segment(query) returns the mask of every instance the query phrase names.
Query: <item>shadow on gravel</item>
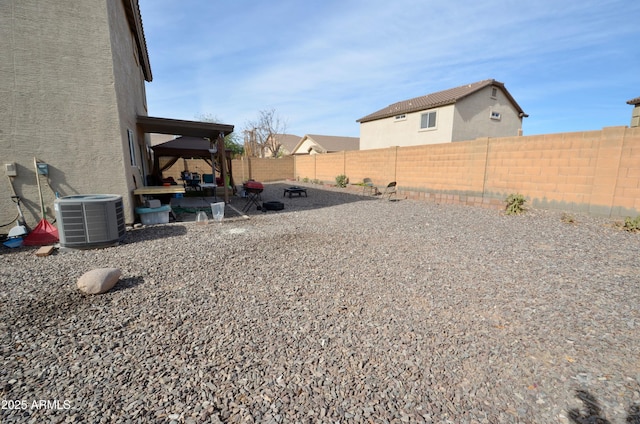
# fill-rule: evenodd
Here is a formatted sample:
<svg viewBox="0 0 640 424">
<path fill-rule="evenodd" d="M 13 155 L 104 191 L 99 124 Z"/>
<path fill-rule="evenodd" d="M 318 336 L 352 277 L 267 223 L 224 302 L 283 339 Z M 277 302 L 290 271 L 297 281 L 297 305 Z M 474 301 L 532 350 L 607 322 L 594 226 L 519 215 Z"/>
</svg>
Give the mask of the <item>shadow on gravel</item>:
<svg viewBox="0 0 640 424">
<path fill-rule="evenodd" d="M 324 208 L 355 202 L 378 202 L 387 201 L 381 199 L 380 196 L 364 196 L 356 192 L 345 189 L 333 188 L 310 184 L 303 184 L 292 182 L 265 183 L 260 202 L 277 201 L 284 203 L 284 211 L 265 212 L 269 214 L 276 213 L 283 213 Z M 291 197 L 284 195 L 284 190 L 293 186 L 298 186 L 307 189 L 307 196 L 299 196 L 295 195 Z M 248 202 L 248 198 L 234 197 L 231 202 L 233 206 L 240 210 L 244 209 Z M 244 212 L 249 216 L 265 213 L 252 205 Z"/>
<path fill-rule="evenodd" d="M 157 239 L 161 239 L 173 237 L 183 236 L 187 234 L 187 228 L 182 225 L 155 225 L 129 231 L 128 231 L 124 239 L 120 244 L 130 244 Z"/>
<path fill-rule="evenodd" d="M 135 276 L 137 277 L 122 278 L 118 281 L 116 285 L 109 291 L 109 293 L 116 292 L 128 289 L 135 287 L 144 283 L 144 278 L 139 276 Z"/>
<path fill-rule="evenodd" d="M 18 328 L 26 326 L 32 326 L 45 327 L 60 319 L 66 319 L 71 316 L 79 314 L 91 306 L 92 298 L 88 295 L 84 295 L 76 290 L 71 291 L 61 290 L 54 293 L 33 293 L 38 297 L 20 299 L 13 304 L 11 308 L 7 308 L 2 317 L 4 321 L 9 327 L 14 326 Z"/>
<path fill-rule="evenodd" d="M 585 411 L 583 413 L 578 409 L 572 409 L 567 412 L 571 421 L 576 424 L 611 424 L 610 420 L 607 420 L 596 398 L 588 392 L 584 390 L 576 390 L 576 397 L 583 403 Z M 640 405 L 634 404 L 629 407 L 626 419 L 626 423 L 633 424 L 640 424 Z"/>
<path fill-rule="evenodd" d="M 112 300 L 112 294 L 135 287 L 144 283 L 143 277 L 135 276 L 120 279 L 114 287 L 104 294 L 92 295 L 85 294 L 77 290 L 70 282 L 68 289 L 49 293 L 42 292 L 34 293 L 34 297 L 21 299 L 13 304 L 11 308 L 4 310 L 0 317 L 8 326 L 22 327 L 27 326 L 48 327 L 53 322 L 65 321 L 71 317 L 87 317 L 87 313 L 92 314 L 91 308 L 107 308 Z"/>
<path fill-rule="evenodd" d="M 282 214 L 299 211 L 317 209 L 355 202 L 372 201 L 383 201 L 380 196 L 363 196 L 360 192 L 351 190 L 292 181 L 290 182 L 278 182 L 264 183 L 264 188 L 257 201 L 258 206 L 265 202 L 276 201 L 284 203 L 284 209 L 279 211 L 265 211 L 261 209 L 257 209 L 257 205 L 251 201 L 250 197 L 231 196 L 225 211 L 225 219 L 241 218 L 245 216 L 255 216 L 265 214 Z M 196 214 L 200 211 L 207 213 L 208 218 L 211 219 L 211 212 L 210 203 L 214 202 L 213 197 L 191 196 L 180 199 L 172 199 L 172 207 L 177 216 L 177 222 L 195 221 Z M 284 190 L 293 186 L 297 186 L 306 189 L 306 196 L 300 195 L 285 196 Z M 219 195 L 216 201 L 223 201 Z"/>
</svg>

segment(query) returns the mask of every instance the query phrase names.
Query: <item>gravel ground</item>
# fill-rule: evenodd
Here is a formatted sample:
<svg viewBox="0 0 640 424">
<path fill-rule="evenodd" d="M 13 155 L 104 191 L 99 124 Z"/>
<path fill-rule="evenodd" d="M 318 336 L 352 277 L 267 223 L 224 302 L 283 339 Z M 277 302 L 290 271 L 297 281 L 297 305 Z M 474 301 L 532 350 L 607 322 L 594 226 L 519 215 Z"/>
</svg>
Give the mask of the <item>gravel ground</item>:
<svg viewBox="0 0 640 424">
<path fill-rule="evenodd" d="M 56 253 L 47 257 L 35 257 L 35 248 L 0 249 L 0 374 L 1 422 L 128 422 L 216 423 L 221 422 L 486 423 L 640 423 L 640 270 L 638 263 L 640 236 L 615 227 L 612 220 L 575 215 L 575 223 L 567 223 L 559 212 L 532 210 L 521 216 L 507 216 L 499 211 L 405 200 L 389 202 L 309 185 L 309 198 L 281 198 L 283 184 L 269 184 L 262 198 L 284 201 L 285 211 L 264 213 L 251 209 L 251 219 L 231 218 L 220 224 L 174 223 L 129 231 L 123 244 L 110 248 Z M 77 279 L 85 272 L 98 267 L 119 267 L 124 274 L 116 287 L 105 295 L 83 296 L 75 287 Z M 245 199 L 234 199 L 233 204 L 240 210 Z"/>
</svg>

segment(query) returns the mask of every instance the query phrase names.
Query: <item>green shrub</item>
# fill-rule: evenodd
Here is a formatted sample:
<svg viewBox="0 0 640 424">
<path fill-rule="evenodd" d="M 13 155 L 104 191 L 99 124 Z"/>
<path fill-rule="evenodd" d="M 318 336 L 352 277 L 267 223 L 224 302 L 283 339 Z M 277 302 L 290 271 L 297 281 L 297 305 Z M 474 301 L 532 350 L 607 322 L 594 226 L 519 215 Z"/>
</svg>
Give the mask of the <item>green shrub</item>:
<svg viewBox="0 0 640 424">
<path fill-rule="evenodd" d="M 510 194 L 505 201 L 507 203 L 506 210 L 506 214 L 510 215 L 514 215 L 522 213 L 525 211 L 524 206 L 526 200 L 523 195 L 519 194 Z"/>
<path fill-rule="evenodd" d="M 640 215 L 635 218 L 627 217 L 625 218 L 625 222 L 623 227 L 626 231 L 635 232 L 640 231 Z"/>
<path fill-rule="evenodd" d="M 302 180 L 303 182 L 308 183 L 310 179 L 308 177 L 304 177 Z"/>
<path fill-rule="evenodd" d="M 335 178 L 337 186 L 343 188 L 344 188 L 347 186 L 348 182 L 348 178 L 346 175 L 342 174 L 340 175 L 339 175 Z"/>
</svg>

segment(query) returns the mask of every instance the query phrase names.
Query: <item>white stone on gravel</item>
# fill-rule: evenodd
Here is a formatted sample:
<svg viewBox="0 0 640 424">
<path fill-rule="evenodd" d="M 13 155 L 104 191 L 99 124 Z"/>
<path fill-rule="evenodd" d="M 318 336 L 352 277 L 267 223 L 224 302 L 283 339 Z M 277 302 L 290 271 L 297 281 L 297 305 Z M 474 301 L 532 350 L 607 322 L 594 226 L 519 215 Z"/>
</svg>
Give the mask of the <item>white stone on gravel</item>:
<svg viewBox="0 0 640 424">
<path fill-rule="evenodd" d="M 80 277 L 77 282 L 77 286 L 79 290 L 87 294 L 104 294 L 116 285 L 122 273 L 120 269 L 116 268 L 97 268 L 99 269 L 94 269 L 87 272 Z"/>
</svg>

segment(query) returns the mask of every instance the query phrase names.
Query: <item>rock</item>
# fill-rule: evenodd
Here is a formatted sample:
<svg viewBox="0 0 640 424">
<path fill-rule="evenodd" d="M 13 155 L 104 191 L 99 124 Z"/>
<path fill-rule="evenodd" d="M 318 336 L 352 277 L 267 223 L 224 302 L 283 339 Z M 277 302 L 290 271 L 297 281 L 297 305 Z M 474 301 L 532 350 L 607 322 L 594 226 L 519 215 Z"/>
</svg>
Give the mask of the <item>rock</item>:
<svg viewBox="0 0 640 424">
<path fill-rule="evenodd" d="M 77 284 L 78 289 L 87 294 L 100 294 L 105 293 L 115 286 L 121 275 L 121 270 L 117 268 L 99 268 L 87 272 L 78 279 Z"/>
</svg>

